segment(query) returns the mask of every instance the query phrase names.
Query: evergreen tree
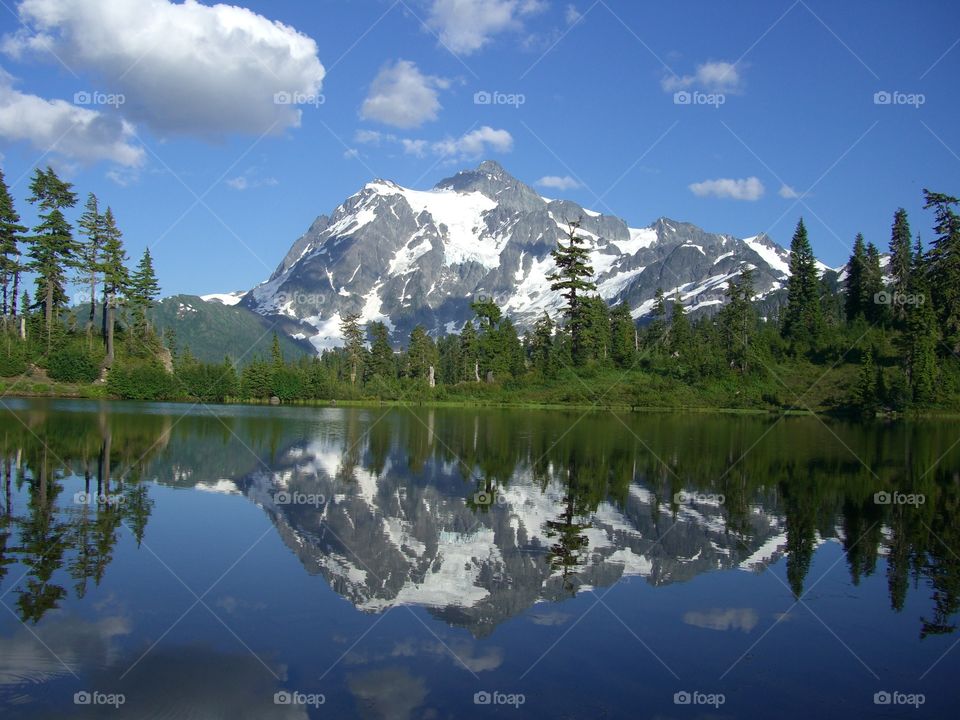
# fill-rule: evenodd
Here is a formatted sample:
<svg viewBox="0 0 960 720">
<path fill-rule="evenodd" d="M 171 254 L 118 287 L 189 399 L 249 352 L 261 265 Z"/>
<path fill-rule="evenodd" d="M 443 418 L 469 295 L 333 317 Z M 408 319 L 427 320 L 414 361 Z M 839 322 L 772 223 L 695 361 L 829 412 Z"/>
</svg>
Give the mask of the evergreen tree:
<svg viewBox="0 0 960 720">
<path fill-rule="evenodd" d="M 423 325 L 417 325 L 411 333 L 407 355 L 407 376 L 416 379 L 428 378 L 430 367 L 436 368 L 439 361 L 439 355 L 435 343 L 428 335 Z"/>
<path fill-rule="evenodd" d="M 371 344 L 371 349 L 368 369 L 370 376 L 377 375 L 384 379 L 394 379 L 396 375 L 396 366 L 394 354 L 389 338 L 389 330 L 383 322 L 373 321 L 367 324 L 367 329 Z"/>
<path fill-rule="evenodd" d="M 821 329 L 821 321 L 819 295 L 819 277 L 813 252 L 809 242 L 805 226 L 801 217 L 798 223 L 791 243 L 790 260 L 790 277 L 788 283 L 788 300 L 784 315 L 783 330 L 784 337 L 803 345 L 811 346 L 816 343 Z"/>
<path fill-rule="evenodd" d="M 30 185 L 31 194 L 29 201 L 38 206 L 40 223 L 34 228 L 34 235 L 28 239 L 30 261 L 27 267 L 36 273 L 37 292 L 44 309 L 44 325 L 49 349 L 57 310 L 65 305 L 67 299 L 65 289 L 67 267 L 74 257 L 76 246 L 72 233 L 72 228 L 63 213 L 64 209 L 74 207 L 78 199 L 72 189 L 72 184 L 62 181 L 49 166 L 46 171 L 36 169 Z"/>
<path fill-rule="evenodd" d="M 863 279 L 863 292 L 862 305 L 865 315 L 870 322 L 876 324 L 881 324 L 887 321 L 889 317 L 889 305 L 881 301 L 885 296 L 893 303 L 896 299 L 891 297 L 884 289 L 883 272 L 880 263 L 880 254 L 874 243 L 867 243 L 865 273 Z"/>
<path fill-rule="evenodd" d="M 283 367 L 285 364 L 278 335 L 275 331 L 272 338 L 271 353 L 271 357 L 274 368 Z"/>
<path fill-rule="evenodd" d="M 687 359 L 693 343 L 693 335 L 688 315 L 678 292 L 672 305 L 671 324 L 669 339 L 669 346 L 671 353 L 676 355 L 683 360 Z"/>
<path fill-rule="evenodd" d="M 565 314 L 571 336 L 573 360 L 577 363 L 582 362 L 583 352 L 583 332 L 585 321 L 582 310 L 582 295 L 596 290 L 596 286 L 592 279 L 594 271 L 589 262 L 589 254 L 585 239 L 577 234 L 582 221 L 578 220 L 569 223 L 566 246 L 559 240 L 558 247 L 551 254 L 556 266 L 555 272 L 547 275 L 553 291 L 561 290 L 566 302 Z"/>
<path fill-rule="evenodd" d="M 955 353 L 960 353 L 960 218 L 955 209 L 960 201 L 954 197 L 924 189 L 925 209 L 933 208 L 935 212 L 935 229 L 936 236 L 931 245 L 928 259 L 930 290 L 932 294 L 933 304 L 938 312 L 942 337 L 948 348 Z"/>
<path fill-rule="evenodd" d="M 635 325 L 629 307 L 626 303 L 621 303 L 614 307 L 610 314 L 611 358 L 620 368 L 628 368 L 633 366 L 636 357 L 635 338 Z"/>
<path fill-rule="evenodd" d="M 479 381 L 479 341 L 475 327 L 472 320 L 468 320 L 460 336 L 460 353 L 462 365 L 460 379 L 468 382 L 475 381 Z"/>
<path fill-rule="evenodd" d="M 912 238 L 907 213 L 902 207 L 895 212 L 889 249 L 891 254 L 889 267 L 893 283 L 892 290 L 895 296 L 904 296 L 908 293 L 912 264 Z M 906 309 L 903 303 L 895 303 L 893 307 L 894 318 L 898 323 L 902 323 L 906 314 Z"/>
<path fill-rule="evenodd" d="M 349 313 L 341 318 L 341 330 L 345 343 L 345 349 L 349 364 L 351 385 L 355 385 L 362 366 L 364 354 L 364 337 L 359 323 L 360 313 Z"/>
<path fill-rule="evenodd" d="M 111 366 L 115 356 L 114 341 L 116 321 L 115 316 L 119 299 L 127 293 L 130 283 L 129 271 L 126 266 L 127 256 L 123 245 L 122 234 L 116 223 L 112 210 L 108 207 L 104 214 L 103 241 L 100 269 L 102 273 L 103 291 L 102 333 L 106 347 L 105 363 L 107 367 Z"/>
<path fill-rule="evenodd" d="M 136 270 L 130 279 L 130 287 L 128 296 L 134 308 L 136 322 L 142 331 L 149 331 L 150 327 L 148 316 L 148 312 L 154 305 L 160 294 L 160 287 L 157 280 L 149 248 L 146 248 L 139 262 Z"/>
<path fill-rule="evenodd" d="M 23 267 L 20 261 L 19 243 L 23 241 L 27 228 L 20 224 L 20 217 L 16 210 L 2 171 L 0 171 L 0 283 L 2 283 L 2 313 L 5 325 L 8 319 L 17 315 L 17 296 L 19 289 L 19 280 Z"/>
<path fill-rule="evenodd" d="M 866 316 L 865 293 L 865 276 L 867 272 L 867 256 L 866 245 L 862 234 L 858 233 L 855 240 L 853 251 L 847 266 L 847 277 L 845 281 L 846 292 L 845 305 L 846 315 L 848 322 L 854 322 L 857 318 Z"/>
<path fill-rule="evenodd" d="M 78 245 L 78 250 L 75 264 L 80 274 L 81 281 L 89 288 L 89 312 L 87 328 L 88 333 L 92 332 L 96 314 L 98 284 L 101 271 L 101 256 L 103 251 L 105 223 L 104 216 L 100 213 L 98 200 L 95 194 L 90 193 L 83 213 L 78 223 L 78 232 L 87 239 Z"/>
<path fill-rule="evenodd" d="M 901 341 L 904 368 L 913 401 L 919 403 L 925 403 L 933 399 L 935 392 L 937 369 L 936 349 L 939 335 L 937 324 L 937 317 L 927 282 L 927 272 L 924 252 L 918 236 L 913 255 L 906 296 L 912 302 L 903 304 L 906 311 L 905 328 Z"/>
<path fill-rule="evenodd" d="M 554 339 L 554 324 L 548 313 L 544 312 L 543 316 L 536 322 L 531 340 L 530 357 L 534 368 L 546 377 L 552 377 L 557 373 L 556 360 L 553 349 Z"/>
<path fill-rule="evenodd" d="M 753 291 L 753 275 L 750 267 L 745 267 L 738 278 L 732 278 L 729 282 L 726 294 L 728 301 L 719 314 L 723 340 L 729 364 L 743 374 L 748 372 L 750 359 L 753 354 L 753 348 L 757 319 L 752 303 Z"/>
<path fill-rule="evenodd" d="M 667 326 L 666 322 L 667 314 L 664 293 L 662 288 L 658 288 L 655 295 L 650 322 L 646 332 L 646 346 L 656 352 L 661 348 L 667 333 Z"/>
<path fill-rule="evenodd" d="M 606 303 L 598 296 L 581 297 L 581 310 L 584 322 L 581 333 L 582 345 L 582 360 L 592 359 L 603 362 L 608 359 L 611 340 L 611 327 L 609 309 Z"/>
<path fill-rule="evenodd" d="M 857 384 L 854 390 L 854 400 L 862 412 L 871 414 L 875 412 L 878 405 L 877 390 L 877 374 L 874 362 L 874 351 L 869 347 L 863 355 L 858 376 Z"/>
</svg>

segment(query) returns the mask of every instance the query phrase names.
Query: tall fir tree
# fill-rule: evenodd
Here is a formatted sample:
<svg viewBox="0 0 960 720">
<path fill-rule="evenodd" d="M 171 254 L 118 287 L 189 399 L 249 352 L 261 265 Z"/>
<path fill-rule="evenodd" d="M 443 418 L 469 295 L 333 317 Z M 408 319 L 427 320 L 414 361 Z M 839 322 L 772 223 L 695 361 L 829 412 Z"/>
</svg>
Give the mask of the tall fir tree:
<svg viewBox="0 0 960 720">
<path fill-rule="evenodd" d="M 635 325 L 628 303 L 620 303 L 611 310 L 610 318 L 611 356 L 614 363 L 622 368 L 632 367 L 636 358 L 635 339 Z"/>
<path fill-rule="evenodd" d="M 154 270 L 152 258 L 149 248 L 146 248 L 130 280 L 129 298 L 135 313 L 136 324 L 142 333 L 150 331 L 149 312 L 153 307 L 160 294 L 160 287 Z"/>
<path fill-rule="evenodd" d="M 669 350 L 681 360 L 686 360 L 693 343 L 693 335 L 689 317 L 678 292 L 672 305 L 671 324 L 669 338 Z"/>
<path fill-rule="evenodd" d="M 383 322 L 373 321 L 367 324 L 367 330 L 371 345 L 370 357 L 367 369 L 371 377 L 375 375 L 387 380 L 396 378 L 396 364 L 394 352 L 389 340 L 389 330 Z"/>
<path fill-rule="evenodd" d="M 960 353 L 960 216 L 957 215 L 956 208 L 960 200 L 954 197 L 924 189 L 925 209 L 935 209 L 935 223 L 934 229 L 936 236 L 931 244 L 927 264 L 929 271 L 929 283 L 934 305 L 938 313 L 942 338 L 950 350 L 955 353 Z"/>
<path fill-rule="evenodd" d="M 364 335 L 359 323 L 360 313 L 349 313 L 341 317 L 341 331 L 345 344 L 345 349 L 349 366 L 349 375 L 351 384 L 355 385 L 358 377 L 361 377 L 361 372 L 364 356 Z"/>
<path fill-rule="evenodd" d="M 748 267 L 744 267 L 738 278 L 733 278 L 729 281 L 726 293 L 728 301 L 720 313 L 720 322 L 729 365 L 737 370 L 742 374 L 746 374 L 750 368 L 750 361 L 754 354 L 753 349 L 756 332 L 757 318 L 752 303 L 754 291 L 752 270 Z"/>
<path fill-rule="evenodd" d="M 814 256 L 802 217 L 798 223 L 791 242 L 787 306 L 784 313 L 783 332 L 785 337 L 801 345 L 812 346 L 816 344 L 821 328 L 821 315 L 819 297 L 819 277 Z"/>
<path fill-rule="evenodd" d="M 557 269 L 546 276 L 552 291 L 561 291 L 566 301 L 565 314 L 570 334 L 573 359 L 576 364 L 582 362 L 584 354 L 583 343 L 583 333 L 587 321 L 583 312 L 583 296 L 596 290 L 596 285 L 592 280 L 594 271 L 589 261 L 589 252 L 586 246 L 586 240 L 578 234 L 582 222 L 578 220 L 569 222 L 566 246 L 562 241 L 558 241 L 558 246 L 551 254 Z"/>
<path fill-rule="evenodd" d="M 114 343 L 116 323 L 116 311 L 121 298 L 128 293 L 130 285 L 130 278 L 127 266 L 128 259 L 123 243 L 122 233 L 117 225 L 112 209 L 108 207 L 104 213 L 103 228 L 103 242 L 100 263 L 103 287 L 102 318 L 102 333 L 106 349 L 105 363 L 108 367 L 112 365 L 115 355 Z"/>
<path fill-rule="evenodd" d="M 427 333 L 426 328 L 418 324 L 411 333 L 408 347 L 406 369 L 408 377 L 419 379 L 427 378 L 431 367 L 436 368 L 439 361 L 439 356 L 436 345 Z"/>
<path fill-rule="evenodd" d="M 939 336 L 937 316 L 929 288 L 927 276 L 926 257 L 918 235 L 913 254 L 913 258 L 905 297 L 910 299 L 910 303 L 904 303 L 906 314 L 904 331 L 901 337 L 902 353 L 904 368 L 913 401 L 922 404 L 934 399 L 937 371 L 937 347 Z"/>
<path fill-rule="evenodd" d="M 854 322 L 858 318 L 866 315 L 864 283 L 866 273 L 867 259 L 866 245 L 863 235 L 858 233 L 855 240 L 853 251 L 847 266 L 847 276 L 845 282 L 846 293 L 845 302 L 846 315 L 848 322 Z"/>
<path fill-rule="evenodd" d="M 867 244 L 865 272 L 863 279 L 863 295 L 862 302 L 866 317 L 872 324 L 881 324 L 889 321 L 891 304 L 895 303 L 896 299 L 885 291 L 883 273 L 880 261 L 880 252 L 872 242 Z M 884 302 L 885 297 L 889 302 Z"/>
<path fill-rule="evenodd" d="M 0 171 L 0 282 L 2 282 L 2 313 L 5 325 L 8 318 L 16 317 L 20 275 L 23 269 L 20 256 L 20 243 L 24 241 L 27 227 L 20 224 L 21 219 L 16 210 L 2 171 Z"/>
<path fill-rule="evenodd" d="M 895 213 L 891 232 L 889 269 L 892 279 L 892 290 L 895 296 L 904 296 L 909 292 L 908 287 L 910 282 L 912 263 L 912 238 L 906 210 L 899 208 Z M 904 303 L 894 303 L 893 308 L 894 319 L 901 324 L 905 319 L 906 309 Z"/>
<path fill-rule="evenodd" d="M 548 313 L 544 312 L 542 317 L 535 324 L 532 337 L 530 351 L 530 357 L 533 367 L 545 377 L 552 377 L 556 374 L 557 362 L 554 351 L 554 324 Z"/>
<path fill-rule="evenodd" d="M 654 298 L 654 302 L 651 314 L 651 320 L 646 330 L 646 346 L 651 352 L 656 353 L 661 351 L 667 336 L 667 313 L 664 293 L 662 288 L 658 287 Z"/>
<path fill-rule="evenodd" d="M 480 381 L 479 372 L 479 360 L 480 356 L 479 339 L 473 321 L 468 319 L 460 335 L 460 355 L 462 364 L 460 380 L 468 382 L 476 382 Z"/>
<path fill-rule="evenodd" d="M 29 201 L 38 207 L 39 224 L 34 228 L 34 235 L 28 239 L 30 261 L 28 266 L 36 275 L 37 294 L 44 309 L 44 326 L 49 349 L 58 309 L 64 306 L 67 300 L 65 289 L 67 268 L 75 256 L 76 247 L 71 226 L 64 215 L 63 210 L 74 207 L 77 201 L 72 184 L 62 181 L 49 166 L 45 171 L 36 168 L 30 186 L 31 194 Z"/>
<path fill-rule="evenodd" d="M 93 193 L 89 193 L 85 209 L 78 222 L 78 232 L 86 239 L 79 243 L 75 263 L 81 281 L 89 290 L 89 310 L 87 331 L 91 333 L 95 321 L 99 278 L 102 272 L 101 265 L 101 257 L 103 252 L 105 223 L 103 214 L 99 210 L 98 197 Z"/>
</svg>

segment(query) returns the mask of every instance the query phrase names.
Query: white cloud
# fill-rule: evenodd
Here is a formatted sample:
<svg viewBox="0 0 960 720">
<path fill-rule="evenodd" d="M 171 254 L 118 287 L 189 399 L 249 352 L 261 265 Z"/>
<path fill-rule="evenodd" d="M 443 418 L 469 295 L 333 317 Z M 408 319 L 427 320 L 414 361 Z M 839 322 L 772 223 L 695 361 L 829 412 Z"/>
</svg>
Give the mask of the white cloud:
<svg viewBox="0 0 960 720">
<path fill-rule="evenodd" d="M 126 101 L 122 109 L 126 117 L 145 124 L 161 134 L 182 134 L 216 138 L 233 133 L 248 134 L 277 133 L 300 124 L 301 111 L 296 104 L 275 103 L 274 98 L 280 92 L 303 98 L 318 97 L 325 72 L 314 40 L 290 27 L 239 7 L 223 4 L 210 6 L 191 0 L 180 3 L 162 0 L 21 0 L 18 16 L 28 28 L 3 38 L 2 50 L 15 57 L 31 51 L 47 58 L 51 49 L 73 70 L 91 72 L 108 85 L 100 90 L 124 94 Z"/>
<path fill-rule="evenodd" d="M 349 148 L 343 152 L 343 157 L 348 160 L 353 159 L 360 159 L 360 153 L 358 149 L 354 148 Z"/>
<path fill-rule="evenodd" d="M 354 141 L 360 144 L 366 144 L 375 146 L 379 146 L 383 142 L 396 142 L 397 138 L 393 135 L 371 130 L 363 129 L 358 129 L 354 135 Z"/>
<path fill-rule="evenodd" d="M 661 85 L 664 91 L 672 92 L 693 87 L 712 92 L 735 93 L 742 91 L 743 80 L 737 65 L 722 61 L 710 61 L 698 66 L 694 75 L 679 76 L 672 74 L 665 76 L 661 81 Z"/>
<path fill-rule="evenodd" d="M 144 149 L 134 144 L 134 127 L 115 115 L 77 106 L 60 99 L 49 100 L 35 95 L 22 93 L 12 87 L 12 77 L 0 68 L 0 136 L 13 142 L 26 141 L 38 150 L 57 154 L 84 163 L 92 163 L 103 160 L 127 167 L 140 167 L 146 158 Z"/>
<path fill-rule="evenodd" d="M 564 191 L 578 188 L 582 185 L 573 178 L 569 176 L 544 176 L 535 182 L 536 186 Z"/>
<path fill-rule="evenodd" d="M 433 0 L 427 22 L 428 27 L 437 32 L 442 43 L 455 53 L 468 55 L 479 50 L 491 40 L 494 35 L 509 30 L 520 30 L 523 26 L 522 19 L 546 9 L 546 3 L 541 0 Z"/>
<path fill-rule="evenodd" d="M 225 184 L 237 191 L 243 191 L 250 189 L 262 187 L 273 187 L 278 185 L 279 181 L 273 177 L 261 177 L 259 173 L 259 169 L 255 167 L 250 167 L 243 174 L 226 180 Z"/>
<path fill-rule="evenodd" d="M 513 147 L 513 138 L 508 131 L 484 126 L 476 130 L 469 132 L 458 138 L 447 138 L 443 140 L 434 142 L 406 139 L 401 140 L 405 153 L 421 157 L 427 154 L 432 154 L 443 158 L 454 159 L 476 158 L 484 155 L 489 151 L 505 153 L 511 151 Z"/>
<path fill-rule="evenodd" d="M 572 4 L 567 6 L 565 13 L 565 19 L 568 25 L 572 25 L 578 22 L 584 15 Z"/>
<path fill-rule="evenodd" d="M 731 179 L 725 178 L 709 180 L 689 185 L 690 190 L 699 197 L 715 197 L 719 198 L 749 201 L 755 201 L 764 195 L 765 189 L 761 181 L 755 177 L 750 177 L 745 179 Z"/>
<path fill-rule="evenodd" d="M 796 199 L 801 197 L 800 193 L 798 193 L 795 189 L 788 185 L 783 184 L 778 193 L 782 198 L 787 199 Z"/>
<path fill-rule="evenodd" d="M 435 120 L 441 107 L 438 97 L 438 90 L 449 87 L 449 81 L 442 78 L 424 75 L 413 62 L 401 59 L 394 64 L 383 67 L 373 81 L 368 96 L 361 107 L 361 117 L 404 129 L 419 127 L 428 121 Z"/>
</svg>

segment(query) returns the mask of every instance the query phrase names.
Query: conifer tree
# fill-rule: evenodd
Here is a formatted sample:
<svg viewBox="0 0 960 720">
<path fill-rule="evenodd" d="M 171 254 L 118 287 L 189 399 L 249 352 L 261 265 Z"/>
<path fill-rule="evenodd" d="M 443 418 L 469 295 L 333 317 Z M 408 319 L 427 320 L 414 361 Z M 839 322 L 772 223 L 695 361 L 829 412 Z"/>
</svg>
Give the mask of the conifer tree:
<svg viewBox="0 0 960 720">
<path fill-rule="evenodd" d="M 912 238 L 907 213 L 902 207 L 895 212 L 889 249 L 891 254 L 889 267 L 892 278 L 892 290 L 895 296 L 903 296 L 908 293 L 912 264 Z M 893 308 L 894 318 L 899 324 L 905 319 L 906 308 L 903 303 L 896 303 Z"/>
<path fill-rule="evenodd" d="M 46 171 L 36 169 L 30 185 L 31 194 L 29 201 L 38 206 L 40 223 L 33 229 L 35 234 L 28 239 L 30 261 L 27 267 L 36 273 L 37 294 L 44 309 L 44 325 L 49 349 L 56 311 L 66 303 L 66 270 L 75 255 L 76 247 L 71 227 L 62 210 L 74 207 L 77 201 L 72 184 L 62 181 L 49 166 Z"/>
<path fill-rule="evenodd" d="M 427 333 L 424 326 L 418 324 L 411 333 L 407 355 L 407 373 L 410 378 L 421 379 L 428 377 L 430 366 L 436 368 L 439 361 L 439 356 L 436 345 Z"/>
<path fill-rule="evenodd" d="M 101 271 L 101 258 L 103 251 L 105 223 L 104 218 L 99 209 L 98 199 L 94 193 L 89 193 L 84 212 L 78 222 L 78 232 L 86 238 L 78 244 L 78 250 L 75 262 L 76 267 L 80 274 L 81 280 L 89 289 L 89 301 L 90 305 L 87 329 L 88 333 L 92 332 L 96 314 L 98 284 Z"/>
<path fill-rule="evenodd" d="M 942 337 L 948 348 L 955 353 L 960 353 L 960 216 L 957 215 L 956 208 L 960 200 L 954 197 L 924 189 L 925 201 L 924 209 L 933 208 L 935 212 L 935 229 L 936 236 L 932 242 L 927 263 L 929 270 L 929 283 L 934 305 L 938 313 Z"/>
<path fill-rule="evenodd" d="M 924 251 L 918 237 L 914 251 L 906 296 L 911 302 L 903 304 L 906 312 L 905 329 L 901 340 L 904 369 L 914 402 L 923 403 L 933 399 L 935 392 L 937 369 L 936 349 L 939 337 L 937 317 L 929 289 Z"/>
<path fill-rule="evenodd" d="M 635 341 L 635 324 L 628 305 L 624 303 L 620 303 L 610 312 L 611 358 L 620 367 L 632 367 L 636 356 Z"/>
<path fill-rule="evenodd" d="M 801 217 L 798 223 L 791 243 L 790 260 L 790 277 L 788 283 L 788 300 L 784 315 L 783 330 L 784 337 L 805 345 L 814 345 L 818 337 L 821 326 L 821 316 L 819 298 L 819 277 L 813 252 L 809 242 L 805 226 Z"/>
<path fill-rule="evenodd" d="M 720 319 L 723 340 L 730 366 L 736 368 L 742 375 L 748 372 L 750 359 L 753 354 L 753 343 L 756 332 L 756 313 L 752 305 L 753 291 L 753 275 L 750 267 L 744 267 L 739 277 L 730 279 L 726 293 L 728 301 L 720 313 Z"/>
<path fill-rule="evenodd" d="M 571 337 L 573 361 L 578 364 L 583 358 L 583 332 L 586 320 L 582 311 L 582 296 L 597 289 L 592 279 L 594 272 L 589 260 L 589 252 L 584 238 L 577 234 L 582 221 L 578 220 L 569 222 L 566 246 L 559 240 L 558 246 L 551 254 L 556 266 L 555 272 L 547 275 L 553 291 L 561 290 L 566 302 L 565 314 Z"/>
<path fill-rule="evenodd" d="M 867 267 L 867 256 L 866 245 L 862 234 L 858 233 L 855 240 L 853 251 L 847 266 L 847 276 L 845 282 L 846 291 L 845 306 L 847 321 L 854 322 L 858 317 L 865 316 L 866 309 L 864 303 L 865 299 L 864 284 Z"/>
<path fill-rule="evenodd" d="M 884 284 L 879 251 L 873 243 L 867 243 L 865 273 L 863 279 L 863 288 L 862 305 L 866 317 L 871 323 L 880 324 L 888 321 L 890 304 L 882 302 L 883 298 L 887 296 L 891 303 L 895 300 L 884 291 Z"/>
<path fill-rule="evenodd" d="M 160 287 L 157 280 L 149 248 L 146 248 L 136 269 L 130 279 L 130 288 L 128 296 L 134 308 L 136 323 L 142 331 L 149 331 L 150 327 L 148 312 L 154 305 L 160 294 Z"/>
<path fill-rule="evenodd" d="M 544 315 L 535 323 L 531 345 L 531 361 L 534 367 L 543 375 L 551 378 L 556 372 L 556 359 L 553 352 L 554 334 L 554 324 L 548 313 L 544 312 Z"/>
<path fill-rule="evenodd" d="M 360 313 L 349 313 L 341 317 L 341 332 L 345 342 L 345 348 L 350 370 L 350 382 L 354 386 L 362 366 L 364 351 L 364 339 L 362 330 L 359 323 Z"/>
<path fill-rule="evenodd" d="M 367 324 L 367 329 L 371 344 L 370 360 L 368 369 L 370 376 L 378 375 L 384 379 L 394 379 L 396 375 L 394 352 L 389 339 L 389 330 L 383 322 L 373 321 Z"/>
<path fill-rule="evenodd" d="M 661 347 L 666 335 L 667 329 L 666 319 L 667 315 L 665 300 L 663 289 L 658 287 L 655 296 L 651 315 L 652 319 L 647 328 L 646 335 L 646 345 L 654 351 L 658 351 Z"/>
<path fill-rule="evenodd" d="M 103 291 L 102 333 L 106 347 L 105 365 L 111 366 L 115 356 L 114 341 L 116 322 L 115 316 L 119 300 L 128 292 L 130 281 L 129 272 L 126 266 L 127 256 L 123 244 L 122 233 L 118 227 L 110 206 L 103 215 L 103 242 L 100 267 L 102 273 Z"/>
<path fill-rule="evenodd" d="M 460 379 L 467 382 L 474 381 L 479 381 L 479 342 L 475 327 L 472 320 L 468 320 L 463 329 L 460 336 L 460 354 L 463 365 L 461 369 L 461 375 Z"/>
<path fill-rule="evenodd" d="M 15 317 L 17 313 L 17 298 L 20 275 L 23 269 L 20 259 L 19 244 L 24 241 L 24 234 L 28 229 L 20 223 L 20 217 L 16 210 L 2 171 L 0 171 L 0 282 L 2 282 L 2 313 L 5 325 L 8 317 Z"/>
<path fill-rule="evenodd" d="M 692 330 L 688 315 L 678 292 L 672 305 L 671 324 L 669 338 L 669 347 L 672 354 L 676 354 L 680 359 L 685 359 L 689 352 L 693 342 Z"/>
</svg>

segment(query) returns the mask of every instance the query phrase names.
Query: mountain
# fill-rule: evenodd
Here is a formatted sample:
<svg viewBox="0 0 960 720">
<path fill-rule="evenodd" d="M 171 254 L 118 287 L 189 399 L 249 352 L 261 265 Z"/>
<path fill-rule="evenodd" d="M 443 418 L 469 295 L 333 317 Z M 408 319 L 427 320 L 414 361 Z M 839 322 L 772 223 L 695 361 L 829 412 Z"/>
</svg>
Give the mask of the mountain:
<svg viewBox="0 0 960 720">
<path fill-rule="evenodd" d="M 580 234 L 587 239 L 600 295 L 610 303 L 627 302 L 638 320 L 650 313 L 658 287 L 671 298 L 677 294 L 692 313 L 713 312 L 723 303 L 727 281 L 752 266 L 757 298 L 771 298 L 774 311 L 788 274 L 788 252 L 764 234 L 746 238 L 707 232 L 690 224 L 662 217 L 647 228 L 631 228 L 622 219 L 593 211 L 570 201 L 545 198 L 489 160 L 472 170 L 463 171 L 426 191 L 412 190 L 380 178 L 367 184 L 328 215 L 318 217 L 303 236 L 296 240 L 271 277 L 244 295 L 236 305 L 280 326 L 291 337 L 308 340 L 317 351 L 340 344 L 340 318 L 347 313 L 359 313 L 363 322 L 382 320 L 400 341 L 419 323 L 435 335 L 458 331 L 472 315 L 469 305 L 476 296 L 491 296 L 523 330 L 545 312 L 558 315 L 563 299 L 549 288 L 547 276 L 554 268 L 550 253 L 565 235 L 568 221 L 581 219 Z M 238 295 L 211 296 L 211 302 L 234 301 Z"/>
</svg>

